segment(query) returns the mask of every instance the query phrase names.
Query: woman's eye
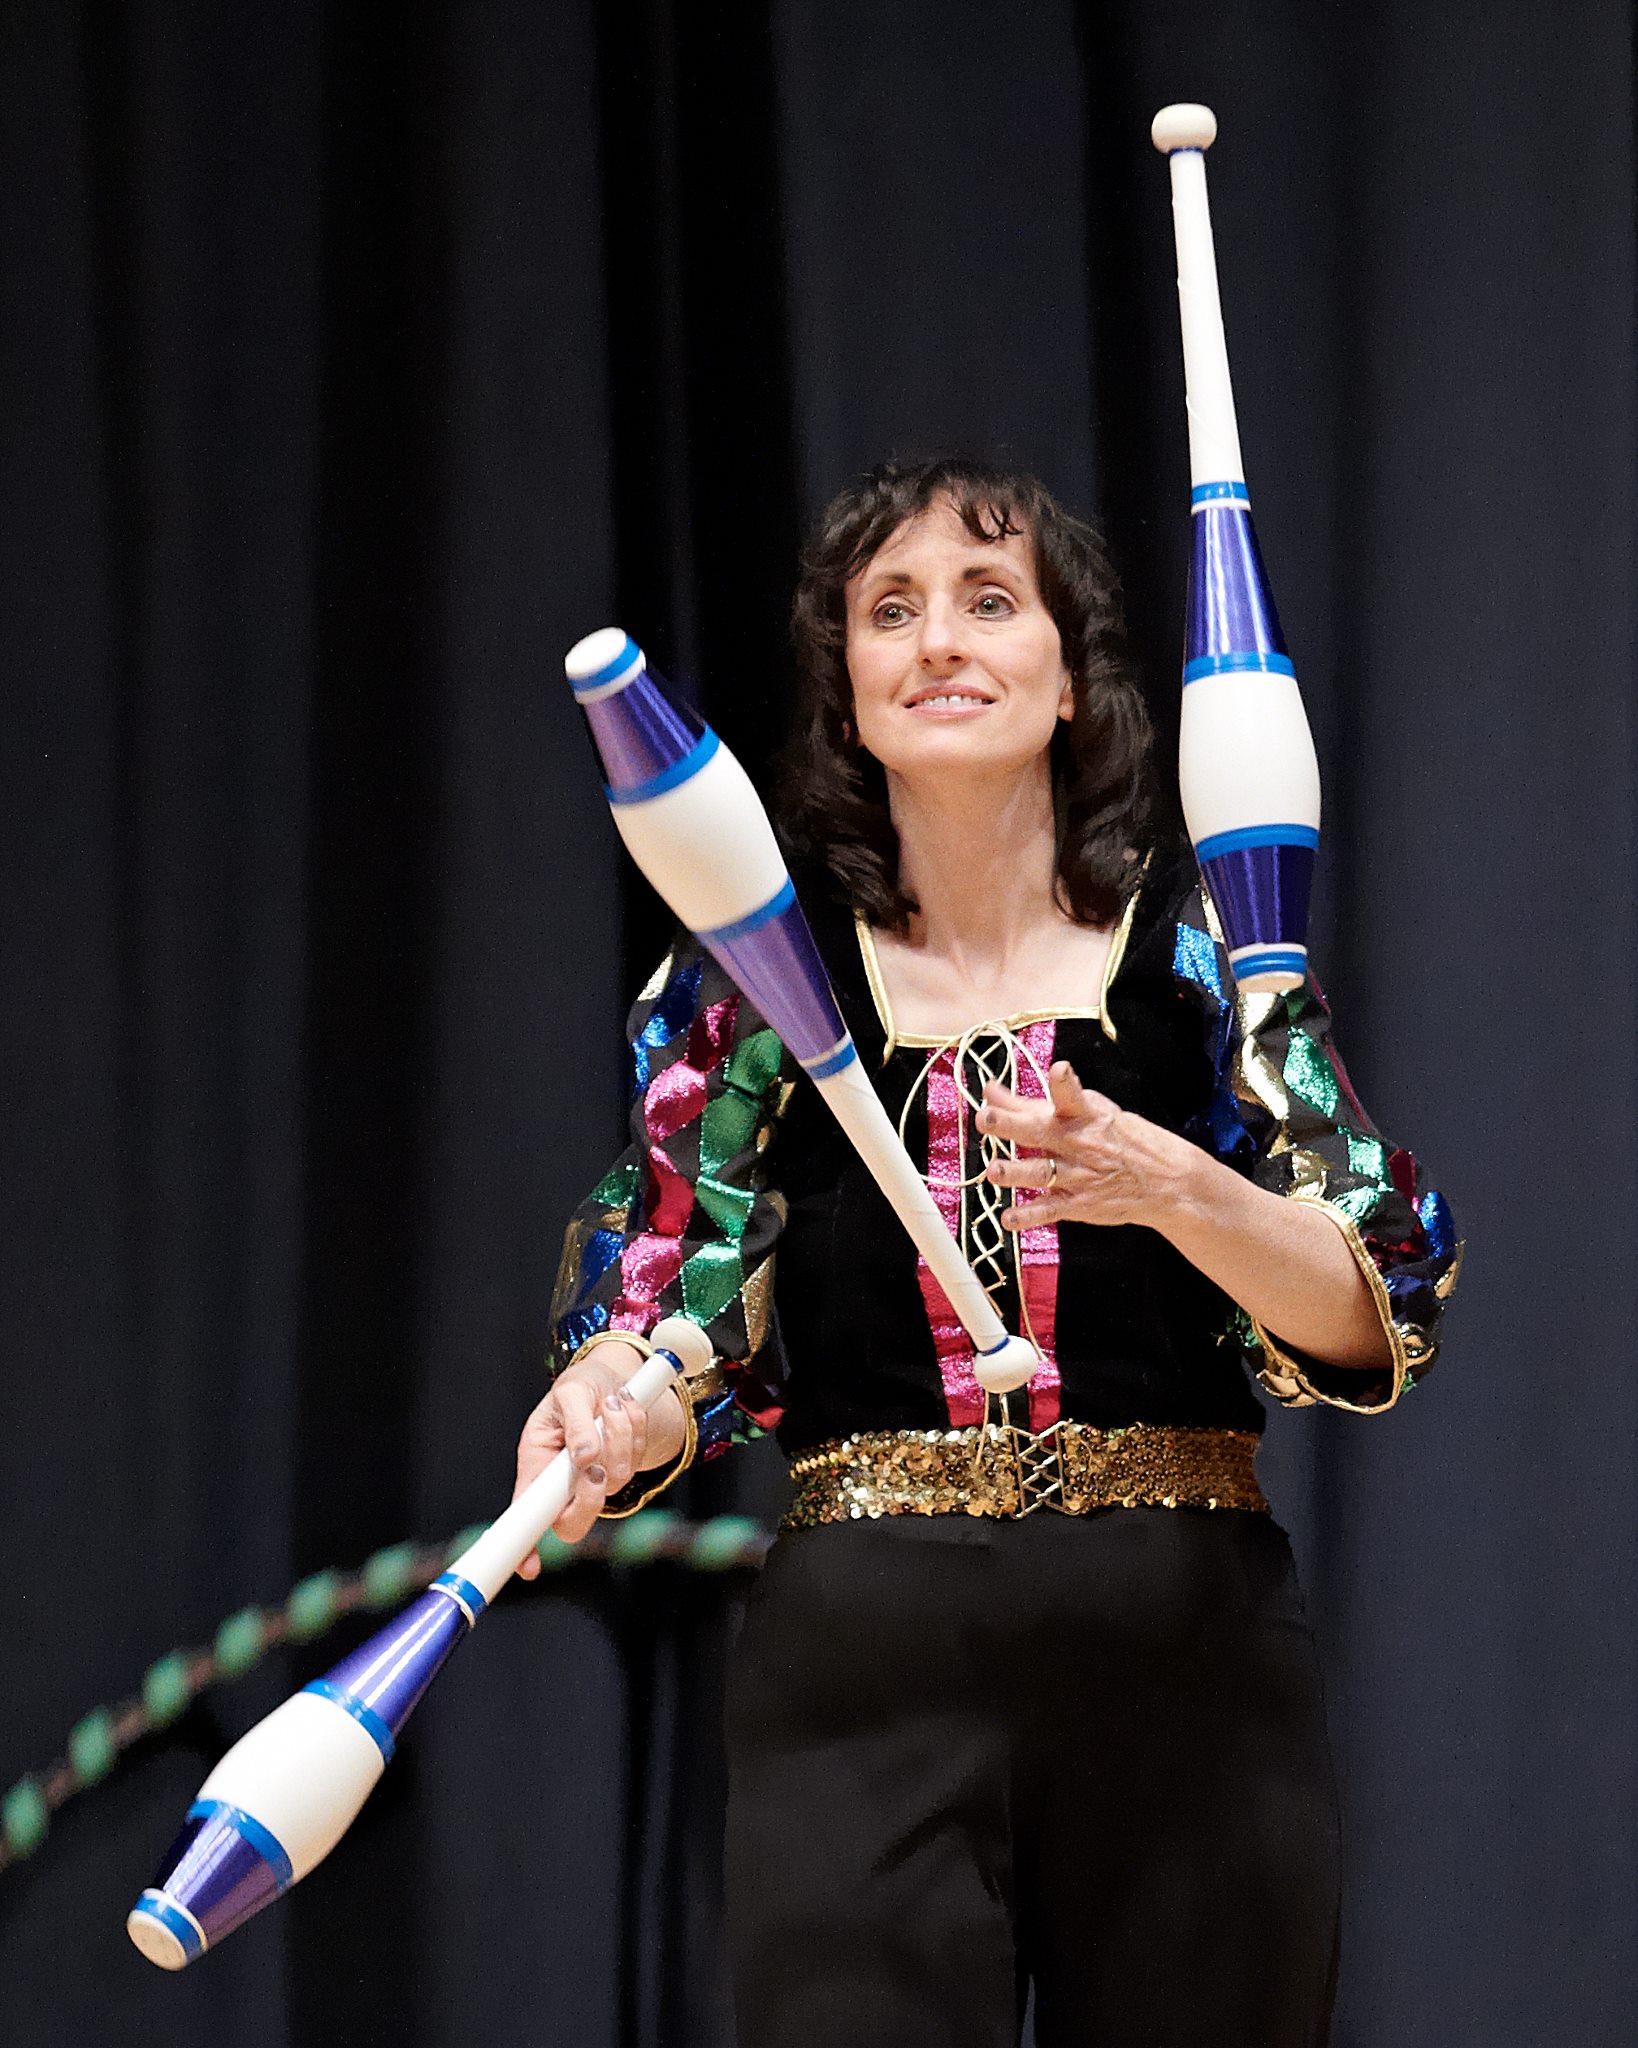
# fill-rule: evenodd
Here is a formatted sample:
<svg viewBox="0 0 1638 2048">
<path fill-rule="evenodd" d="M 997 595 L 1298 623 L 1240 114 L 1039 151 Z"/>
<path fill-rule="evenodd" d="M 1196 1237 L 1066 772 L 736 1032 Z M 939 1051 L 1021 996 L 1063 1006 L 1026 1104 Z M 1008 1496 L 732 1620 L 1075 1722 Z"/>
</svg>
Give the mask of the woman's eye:
<svg viewBox="0 0 1638 2048">
<path fill-rule="evenodd" d="M 1013 610 L 1012 601 L 1001 592 L 984 592 L 979 595 L 975 602 L 975 609 L 981 617 L 1004 617 Z"/>
<path fill-rule="evenodd" d="M 873 615 L 874 622 L 881 626 L 891 626 L 900 623 L 907 614 L 904 606 L 894 601 L 887 601 L 877 607 Z"/>
</svg>

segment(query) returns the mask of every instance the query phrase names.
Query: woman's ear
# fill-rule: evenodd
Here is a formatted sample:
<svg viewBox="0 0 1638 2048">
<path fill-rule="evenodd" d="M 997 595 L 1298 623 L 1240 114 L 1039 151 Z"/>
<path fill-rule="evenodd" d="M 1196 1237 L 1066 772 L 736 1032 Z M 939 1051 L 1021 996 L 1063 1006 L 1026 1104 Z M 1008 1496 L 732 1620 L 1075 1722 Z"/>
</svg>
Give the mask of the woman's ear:
<svg viewBox="0 0 1638 2048">
<path fill-rule="evenodd" d="M 1057 715 L 1061 719 L 1067 721 L 1073 717 L 1075 706 L 1075 687 L 1073 677 L 1066 668 L 1063 673 L 1063 681 Z"/>
</svg>

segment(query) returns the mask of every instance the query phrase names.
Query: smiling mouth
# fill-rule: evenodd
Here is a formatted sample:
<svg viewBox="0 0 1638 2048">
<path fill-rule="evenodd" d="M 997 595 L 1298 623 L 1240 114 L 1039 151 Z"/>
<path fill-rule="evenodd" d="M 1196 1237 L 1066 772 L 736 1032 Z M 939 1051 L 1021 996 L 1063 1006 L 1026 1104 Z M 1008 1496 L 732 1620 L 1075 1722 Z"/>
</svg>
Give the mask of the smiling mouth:
<svg viewBox="0 0 1638 2048">
<path fill-rule="evenodd" d="M 932 710 L 943 711 L 988 708 L 992 702 L 989 698 L 970 692 L 943 692 L 921 695 L 912 700 L 907 707 L 913 711 Z"/>
</svg>

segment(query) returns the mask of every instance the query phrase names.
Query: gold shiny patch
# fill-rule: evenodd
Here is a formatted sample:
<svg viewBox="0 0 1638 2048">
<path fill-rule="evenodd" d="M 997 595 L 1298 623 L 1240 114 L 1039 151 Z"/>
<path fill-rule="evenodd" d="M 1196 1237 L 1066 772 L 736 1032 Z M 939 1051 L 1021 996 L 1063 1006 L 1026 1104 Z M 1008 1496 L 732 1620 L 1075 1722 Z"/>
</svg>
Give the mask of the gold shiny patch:
<svg viewBox="0 0 1638 2048">
<path fill-rule="evenodd" d="M 742 1290 L 742 1300 L 748 1340 L 748 1355 L 753 1356 L 762 1348 L 767 1339 L 770 1317 L 774 1262 L 770 1257 L 764 1260 L 745 1280 Z"/>
<path fill-rule="evenodd" d="M 1281 1069 L 1263 1047 L 1260 1036 L 1282 996 L 1266 993 L 1240 994 L 1235 1001 L 1241 1036 L 1236 1089 L 1243 1100 L 1259 1103 L 1269 1111 L 1283 1128 L 1290 1120 L 1290 1098 Z"/>
<path fill-rule="evenodd" d="M 1204 1507 L 1269 1512 L 1254 1470 L 1259 1438 L 1252 1432 L 1136 1425 L 1111 1431 L 1065 1421 L 1041 1433 L 996 1424 L 950 1431 L 863 1432 L 800 1454 L 790 1464 L 795 1492 L 782 1526 L 792 1530 L 884 1516 L 954 1514 L 1013 1520 L 1043 1508 L 1076 1515 L 1116 1506 Z"/>
<path fill-rule="evenodd" d="M 668 951 L 658 967 L 640 992 L 638 1001 L 647 1002 L 657 999 L 665 987 L 671 973 L 674 959 L 674 951 Z"/>
</svg>

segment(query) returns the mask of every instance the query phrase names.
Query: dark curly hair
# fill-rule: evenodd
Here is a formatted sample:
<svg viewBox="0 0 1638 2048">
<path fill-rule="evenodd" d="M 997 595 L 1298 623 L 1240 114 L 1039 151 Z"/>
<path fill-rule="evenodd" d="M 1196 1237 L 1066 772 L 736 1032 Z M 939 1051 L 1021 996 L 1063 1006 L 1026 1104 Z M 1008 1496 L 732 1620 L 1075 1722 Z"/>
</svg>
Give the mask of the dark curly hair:
<svg viewBox="0 0 1638 2048">
<path fill-rule="evenodd" d="M 1153 806 L 1151 721 L 1125 660 L 1116 575 L 1097 532 L 1068 514 L 1037 479 L 982 462 L 948 457 L 913 465 L 882 465 L 839 493 L 823 514 L 804 552 L 791 616 L 799 682 L 796 719 L 780 765 L 777 803 L 781 827 L 794 859 L 825 868 L 845 898 L 873 924 L 902 936 L 918 906 L 900 883 L 898 838 L 890 816 L 884 770 L 851 736 L 854 697 L 846 662 L 846 587 L 901 524 L 938 502 L 948 500 L 976 539 L 1028 536 L 1041 595 L 1056 626 L 1074 687 L 1074 715 L 1057 726 L 1050 747 L 1058 890 L 1065 908 L 1078 923 L 1107 924 L 1118 914 L 1149 844 Z"/>
</svg>

